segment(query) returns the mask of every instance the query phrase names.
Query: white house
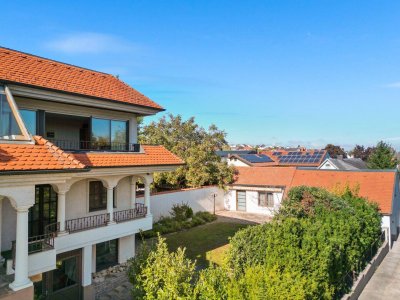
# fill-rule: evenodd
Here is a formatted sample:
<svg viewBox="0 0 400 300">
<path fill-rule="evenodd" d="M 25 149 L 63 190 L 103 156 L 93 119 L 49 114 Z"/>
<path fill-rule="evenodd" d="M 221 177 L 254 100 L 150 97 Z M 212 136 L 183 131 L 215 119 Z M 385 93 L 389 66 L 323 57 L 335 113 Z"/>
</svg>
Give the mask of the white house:
<svg viewBox="0 0 400 300">
<path fill-rule="evenodd" d="M 153 219 L 150 210 L 150 187 L 154 172 L 172 171 L 184 162 L 161 146 L 137 145 L 137 117 L 157 114 L 163 108 L 112 75 L 94 71 L 0 47 L 0 252 L 6 260 L 7 272 L 13 276 L 8 292 L 0 294 L 0 299 L 33 299 L 34 295 L 46 295 L 46 299 L 92 299 L 94 295 L 91 283 L 92 273 L 114 264 L 121 263 L 134 256 L 135 233 L 151 228 Z M 144 201 L 136 201 L 136 184 L 138 180 L 144 183 L 145 191 Z"/>
<path fill-rule="evenodd" d="M 282 201 L 289 190 L 293 187 L 305 185 L 324 188 L 334 191 L 348 187 L 357 189 L 360 196 L 378 204 L 382 215 L 382 227 L 389 229 L 389 236 L 392 240 L 396 239 L 399 233 L 398 228 L 400 225 L 400 205 L 399 174 L 397 170 L 358 170 L 354 171 L 324 170 L 290 167 L 237 167 L 234 182 L 228 186 L 228 191 L 225 195 L 224 200 L 225 209 L 230 210 L 242 211 L 272 215 L 279 210 Z"/>
</svg>

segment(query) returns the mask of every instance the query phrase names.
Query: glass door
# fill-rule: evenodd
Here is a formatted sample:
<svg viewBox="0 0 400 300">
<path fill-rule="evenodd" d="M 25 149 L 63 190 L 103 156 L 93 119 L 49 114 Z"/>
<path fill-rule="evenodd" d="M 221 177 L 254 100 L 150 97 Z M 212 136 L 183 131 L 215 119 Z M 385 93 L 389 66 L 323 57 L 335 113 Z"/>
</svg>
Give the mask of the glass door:
<svg viewBox="0 0 400 300">
<path fill-rule="evenodd" d="M 51 186 L 52 185 L 37 185 L 35 188 L 35 203 L 29 211 L 29 237 L 45 234 L 44 230 L 47 225 L 57 222 L 57 194 Z"/>
<path fill-rule="evenodd" d="M 61 300 L 74 299 L 78 300 L 82 298 L 81 281 L 81 250 L 75 250 L 70 252 L 64 253 L 57 256 L 56 269 L 45 273 L 43 273 L 42 281 L 35 285 L 35 297 L 39 299 L 54 300 Z"/>
</svg>

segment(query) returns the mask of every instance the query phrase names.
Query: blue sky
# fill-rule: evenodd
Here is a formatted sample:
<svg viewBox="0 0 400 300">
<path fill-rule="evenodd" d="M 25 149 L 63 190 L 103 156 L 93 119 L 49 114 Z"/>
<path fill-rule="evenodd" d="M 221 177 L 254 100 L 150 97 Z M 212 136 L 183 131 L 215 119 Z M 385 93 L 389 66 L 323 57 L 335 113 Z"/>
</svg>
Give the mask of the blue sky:
<svg viewBox="0 0 400 300">
<path fill-rule="evenodd" d="M 194 116 L 203 127 L 213 123 L 228 133 L 228 141 L 232 143 L 258 143 L 318 147 L 330 142 L 349 148 L 356 144 L 372 145 L 382 138 L 400 150 L 400 126 L 399 122 L 400 102 L 400 1 L 174 1 L 162 1 L 84 1 L 7 1 L 2 4 L 2 16 L 0 20 L 0 45 L 62 61 L 114 74 L 165 107 L 169 112 L 187 117 Z"/>
</svg>

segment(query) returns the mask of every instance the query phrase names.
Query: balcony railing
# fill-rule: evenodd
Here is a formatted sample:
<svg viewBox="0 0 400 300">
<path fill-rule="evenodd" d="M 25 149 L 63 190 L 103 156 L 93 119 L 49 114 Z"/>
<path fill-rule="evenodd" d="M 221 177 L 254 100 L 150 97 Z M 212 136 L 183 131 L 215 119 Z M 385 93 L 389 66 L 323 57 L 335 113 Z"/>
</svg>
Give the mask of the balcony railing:
<svg viewBox="0 0 400 300">
<path fill-rule="evenodd" d="M 138 218 L 142 218 L 146 216 L 147 212 L 147 207 L 143 205 L 145 204 L 139 204 L 139 203 L 135 205 L 135 208 L 126 210 L 118 211 L 117 211 L 113 213 L 114 217 L 114 220 L 118 223 L 127 221 L 132 220 Z"/>
<path fill-rule="evenodd" d="M 110 152 L 108 151 L 123 152 L 140 152 L 140 144 L 127 143 L 107 142 L 83 141 L 75 140 L 53 139 L 47 139 L 57 146 L 64 150 L 71 151 L 105 151 Z"/>
<path fill-rule="evenodd" d="M 66 230 L 70 233 L 79 231 L 86 230 L 99 227 L 106 226 L 110 219 L 110 215 L 109 213 L 105 213 L 103 214 L 96 215 L 68 220 L 67 220 L 65 224 L 66 224 Z"/>
<path fill-rule="evenodd" d="M 50 232 L 42 235 L 33 236 L 28 238 L 28 254 L 31 254 L 48 250 L 54 249 L 54 238 L 57 234 L 54 232 Z M 16 241 L 12 241 L 12 268 L 15 269 L 16 246 Z"/>
</svg>

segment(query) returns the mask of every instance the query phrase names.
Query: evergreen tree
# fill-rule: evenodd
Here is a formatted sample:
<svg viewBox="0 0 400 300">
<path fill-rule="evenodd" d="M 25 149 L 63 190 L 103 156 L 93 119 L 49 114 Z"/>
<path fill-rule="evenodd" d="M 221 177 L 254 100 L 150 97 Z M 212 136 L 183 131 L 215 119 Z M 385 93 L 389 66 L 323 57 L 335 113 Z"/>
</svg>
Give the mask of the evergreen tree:
<svg viewBox="0 0 400 300">
<path fill-rule="evenodd" d="M 369 157 L 367 163 L 368 168 L 371 169 L 392 169 L 396 168 L 398 163 L 398 159 L 396 157 L 396 151 L 388 144 L 382 141 L 380 141 L 375 148 L 375 149 Z"/>
</svg>

